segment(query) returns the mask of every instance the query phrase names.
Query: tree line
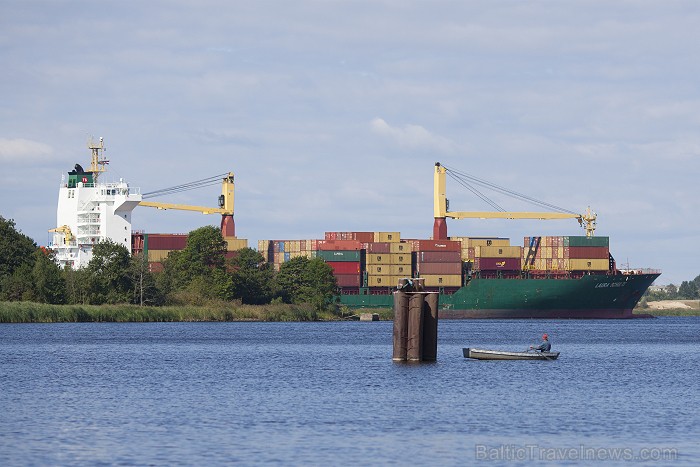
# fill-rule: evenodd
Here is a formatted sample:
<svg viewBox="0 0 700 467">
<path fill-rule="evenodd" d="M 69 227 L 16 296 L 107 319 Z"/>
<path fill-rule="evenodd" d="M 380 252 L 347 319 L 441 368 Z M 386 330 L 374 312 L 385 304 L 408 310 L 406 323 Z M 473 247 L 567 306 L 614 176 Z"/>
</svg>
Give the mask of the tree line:
<svg viewBox="0 0 700 467">
<path fill-rule="evenodd" d="M 700 299 L 700 274 L 695 279 L 688 281 L 683 281 L 679 287 L 673 284 L 668 285 L 659 290 L 648 290 L 646 296 L 646 301 L 669 300 L 695 300 Z"/>
<path fill-rule="evenodd" d="M 239 301 L 244 304 L 262 305 L 273 303 L 310 304 L 319 311 L 332 309 L 337 286 L 331 267 L 319 258 L 298 257 L 281 265 L 276 272 L 260 253 L 250 248 L 240 249 L 233 258 L 226 258 L 226 244 L 219 229 L 208 225 L 190 232 L 185 249 L 171 252 L 163 264 L 163 272 L 149 273 L 147 258 L 140 254 L 132 256 L 126 247 L 110 241 L 94 244 L 92 259 L 86 267 L 76 270 L 69 267 L 61 269 L 55 261 L 55 254 L 52 250 L 37 246 L 33 240 L 19 231 L 12 220 L 7 220 L 0 216 L 0 301 L 29 301 L 54 304 L 135 304 L 152 306 L 171 305 L 202 305 L 214 300 L 223 301 Z"/>
</svg>

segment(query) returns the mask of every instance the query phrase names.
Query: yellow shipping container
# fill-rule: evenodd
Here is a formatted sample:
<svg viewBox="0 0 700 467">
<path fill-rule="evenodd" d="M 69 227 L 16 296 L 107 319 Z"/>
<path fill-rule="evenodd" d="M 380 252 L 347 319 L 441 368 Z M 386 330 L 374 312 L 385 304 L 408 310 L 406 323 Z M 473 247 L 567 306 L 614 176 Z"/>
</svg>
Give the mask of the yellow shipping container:
<svg viewBox="0 0 700 467">
<path fill-rule="evenodd" d="M 261 252 L 267 253 L 269 246 L 269 240 L 258 240 L 258 251 Z"/>
<path fill-rule="evenodd" d="M 368 275 L 372 275 L 379 276 L 379 275 L 386 276 L 390 275 L 394 276 L 407 277 L 411 276 L 411 265 L 399 265 L 377 264 L 372 265 L 367 265 L 366 268 Z"/>
<path fill-rule="evenodd" d="M 168 256 L 171 250 L 148 250 L 147 259 L 148 262 L 161 262 L 165 260 Z"/>
<path fill-rule="evenodd" d="M 485 258 L 489 257 L 496 258 L 520 258 L 522 255 L 522 248 L 518 246 L 477 246 L 475 249 L 475 257 L 480 257 Z"/>
<path fill-rule="evenodd" d="M 412 258 L 411 253 L 398 253 L 394 254 L 391 254 L 391 260 L 390 258 L 391 264 L 398 265 L 411 265 L 412 261 Z"/>
<path fill-rule="evenodd" d="M 247 247 L 248 243 L 247 239 L 241 239 L 233 237 L 223 237 L 227 244 L 227 249 L 229 252 L 233 251 L 237 251 Z"/>
<path fill-rule="evenodd" d="M 448 239 L 452 240 L 461 241 L 462 243 L 462 248 L 474 247 L 483 246 L 497 246 L 501 247 L 506 246 L 510 246 L 510 238 L 481 238 L 459 237 L 451 237 Z"/>
<path fill-rule="evenodd" d="M 400 232 L 374 232 L 374 242 L 400 242 Z"/>
<path fill-rule="evenodd" d="M 391 268 L 391 274 L 397 276 L 404 278 L 407 277 L 411 277 L 411 275 L 412 269 L 410 264 L 406 265 L 392 265 Z"/>
<path fill-rule="evenodd" d="M 369 274 L 367 278 L 369 287 L 396 287 L 399 281 L 402 277 L 387 275 L 380 275 L 374 276 Z"/>
<path fill-rule="evenodd" d="M 396 242 L 392 242 L 394 243 L 390 243 L 390 252 L 393 253 L 410 253 L 412 250 L 412 246 L 410 243 Z"/>
<path fill-rule="evenodd" d="M 386 253 L 382 254 L 366 254 L 366 265 L 389 265 L 393 264 L 398 265 L 411 265 L 411 253 Z"/>
<path fill-rule="evenodd" d="M 425 287 L 457 287 L 461 286 L 461 275 L 425 275 L 421 276 L 425 281 Z"/>
<path fill-rule="evenodd" d="M 575 271 L 583 270 L 596 271 L 604 271 L 609 269 L 609 259 L 570 259 L 569 262 L 570 270 Z"/>
<path fill-rule="evenodd" d="M 366 254 L 366 263 L 369 267 L 369 265 L 391 265 L 391 254 Z"/>
<path fill-rule="evenodd" d="M 471 247 L 472 248 L 464 248 L 464 246 L 461 250 L 461 257 L 462 261 L 473 261 L 475 257 L 475 248 Z"/>
<path fill-rule="evenodd" d="M 367 264 L 366 268 L 368 275 L 382 275 L 386 276 L 391 275 L 391 265 L 387 264 L 371 264 L 373 265 Z"/>
</svg>

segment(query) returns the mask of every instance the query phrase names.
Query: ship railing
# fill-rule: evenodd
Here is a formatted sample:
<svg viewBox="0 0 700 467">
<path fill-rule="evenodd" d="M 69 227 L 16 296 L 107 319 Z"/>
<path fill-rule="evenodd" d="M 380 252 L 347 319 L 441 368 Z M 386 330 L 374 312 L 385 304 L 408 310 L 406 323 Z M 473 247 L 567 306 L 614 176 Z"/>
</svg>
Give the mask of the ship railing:
<svg viewBox="0 0 700 467">
<path fill-rule="evenodd" d="M 624 275 L 633 275 L 654 274 L 661 274 L 661 270 L 657 269 L 645 268 L 638 268 L 634 269 L 619 269 L 618 271 Z"/>
</svg>

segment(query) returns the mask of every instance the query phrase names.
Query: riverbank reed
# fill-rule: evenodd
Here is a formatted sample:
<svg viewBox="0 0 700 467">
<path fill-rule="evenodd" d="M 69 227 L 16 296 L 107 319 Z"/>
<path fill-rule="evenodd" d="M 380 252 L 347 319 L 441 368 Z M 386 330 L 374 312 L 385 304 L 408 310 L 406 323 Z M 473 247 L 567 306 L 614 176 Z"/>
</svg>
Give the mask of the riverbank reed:
<svg viewBox="0 0 700 467">
<path fill-rule="evenodd" d="M 134 305 L 52 305 L 29 302 L 0 302 L 0 323 L 53 323 L 76 322 L 180 322 L 253 321 L 323 321 L 340 319 L 331 312 L 318 312 L 311 306 L 282 304 L 260 305 L 245 305 L 216 302 L 201 306 L 142 307 Z"/>
</svg>

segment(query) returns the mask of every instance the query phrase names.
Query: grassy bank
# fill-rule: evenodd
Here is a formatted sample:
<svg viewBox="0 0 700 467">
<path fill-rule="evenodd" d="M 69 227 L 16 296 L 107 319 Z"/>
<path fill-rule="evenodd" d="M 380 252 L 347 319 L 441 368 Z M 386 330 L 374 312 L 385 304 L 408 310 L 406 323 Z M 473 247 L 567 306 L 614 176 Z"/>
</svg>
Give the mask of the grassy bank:
<svg viewBox="0 0 700 467">
<path fill-rule="evenodd" d="M 652 301 L 637 307 L 634 311 L 635 314 L 650 314 L 654 316 L 700 316 L 700 300 L 664 300 L 662 301 Z"/>
<path fill-rule="evenodd" d="M 51 305 L 26 302 L 0 302 L 0 323 L 51 323 L 74 322 L 187 322 L 210 321 L 304 321 L 337 320 L 339 317 L 329 312 L 316 312 L 312 307 L 282 304 L 261 305 L 259 306 L 216 303 L 208 306 L 141 307 L 134 305 Z"/>
</svg>

